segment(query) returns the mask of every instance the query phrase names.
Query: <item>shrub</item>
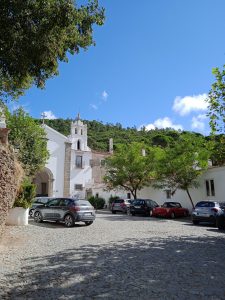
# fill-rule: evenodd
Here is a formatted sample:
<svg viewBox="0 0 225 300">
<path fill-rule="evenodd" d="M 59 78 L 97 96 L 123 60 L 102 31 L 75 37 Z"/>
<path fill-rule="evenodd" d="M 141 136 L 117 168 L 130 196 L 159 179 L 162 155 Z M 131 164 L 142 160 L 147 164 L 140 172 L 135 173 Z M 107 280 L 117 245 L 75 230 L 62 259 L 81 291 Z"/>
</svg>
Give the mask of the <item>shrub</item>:
<svg viewBox="0 0 225 300">
<path fill-rule="evenodd" d="M 31 207 L 33 198 L 35 197 L 36 193 L 36 187 L 35 185 L 31 183 L 29 179 L 24 179 L 24 180 L 21 185 L 17 195 L 16 199 L 14 203 L 14 207 L 22 207 L 26 209 L 27 208 Z"/>
<path fill-rule="evenodd" d="M 88 199 L 89 201 L 95 209 L 103 209 L 105 204 L 105 200 L 102 198 L 93 196 Z"/>
</svg>

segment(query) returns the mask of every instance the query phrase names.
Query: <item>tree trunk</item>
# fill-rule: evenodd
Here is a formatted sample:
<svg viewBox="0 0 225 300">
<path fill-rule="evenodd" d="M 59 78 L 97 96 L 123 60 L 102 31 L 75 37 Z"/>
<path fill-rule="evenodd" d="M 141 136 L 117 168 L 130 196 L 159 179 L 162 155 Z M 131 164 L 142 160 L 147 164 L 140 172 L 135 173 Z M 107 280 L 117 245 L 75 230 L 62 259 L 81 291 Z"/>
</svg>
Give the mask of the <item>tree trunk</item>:
<svg viewBox="0 0 225 300">
<path fill-rule="evenodd" d="M 188 189 L 186 189 L 186 191 L 187 193 L 193 208 L 194 208 L 194 206 L 193 201 L 191 197 Z"/>
<path fill-rule="evenodd" d="M 137 197 L 137 191 L 136 190 L 132 190 L 131 192 L 134 199 L 138 198 Z"/>
</svg>

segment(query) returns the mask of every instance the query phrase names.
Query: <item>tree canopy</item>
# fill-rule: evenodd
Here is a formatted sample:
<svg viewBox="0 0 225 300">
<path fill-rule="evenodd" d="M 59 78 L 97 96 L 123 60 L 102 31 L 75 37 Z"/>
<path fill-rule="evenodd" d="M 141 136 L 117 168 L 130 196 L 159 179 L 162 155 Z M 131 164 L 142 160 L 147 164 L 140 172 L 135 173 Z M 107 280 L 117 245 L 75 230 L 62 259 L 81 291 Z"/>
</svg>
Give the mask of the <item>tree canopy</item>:
<svg viewBox="0 0 225 300">
<path fill-rule="evenodd" d="M 154 177 L 155 164 L 161 153 L 160 148 L 148 147 L 142 143 L 131 143 L 130 145 L 126 144 L 118 145 L 114 154 L 110 157 L 106 159 L 106 174 L 104 178 L 105 183 L 108 189 L 111 190 L 121 188 L 127 191 L 131 192 L 131 193 L 135 200 L 137 196 L 137 191 L 142 189 L 144 187 L 150 185 L 151 181 Z"/>
<path fill-rule="evenodd" d="M 14 147 L 18 152 L 17 156 L 22 165 L 26 175 L 30 177 L 36 174 L 36 172 L 43 168 L 49 156 L 47 149 L 47 143 L 46 134 L 43 128 L 36 123 L 32 117 L 21 108 L 20 108 L 11 113 L 8 111 L 6 111 L 7 128 L 11 129 L 10 130 L 9 137 L 9 141 Z"/>
<path fill-rule="evenodd" d="M 73 0 L 25 0 L 21 1 L 15 0 L 2 0 L 0 3 L 0 99 L 5 100 L 10 97 L 15 98 L 24 93 L 25 89 L 29 88 L 33 84 L 38 87 L 43 88 L 47 79 L 58 74 L 58 61 L 68 61 L 67 53 L 74 54 L 79 53 L 80 49 L 87 49 L 87 47 L 94 44 L 93 35 L 93 24 L 102 25 L 104 21 L 104 9 L 98 6 L 98 0 L 89 0 L 87 5 L 78 7 Z"/>
<path fill-rule="evenodd" d="M 181 137 L 179 141 L 172 147 L 165 148 L 161 157 L 158 161 L 156 165 L 156 171 L 155 182 L 153 186 L 160 189 L 170 189 L 173 195 L 178 189 L 186 191 L 191 202 L 193 207 L 194 206 L 189 190 L 191 188 L 197 188 L 199 185 L 199 176 L 207 169 L 208 165 L 208 160 L 211 152 L 207 149 L 207 145 L 205 139 L 193 139 L 193 136 L 187 136 L 185 137 Z"/>
<path fill-rule="evenodd" d="M 213 134 L 214 133 L 225 133 L 225 70 L 224 68 L 221 72 L 218 68 L 214 68 L 212 73 L 216 76 L 216 81 L 213 83 L 207 99 L 209 104 L 208 109 L 208 115 L 210 118 L 210 126 Z"/>
</svg>

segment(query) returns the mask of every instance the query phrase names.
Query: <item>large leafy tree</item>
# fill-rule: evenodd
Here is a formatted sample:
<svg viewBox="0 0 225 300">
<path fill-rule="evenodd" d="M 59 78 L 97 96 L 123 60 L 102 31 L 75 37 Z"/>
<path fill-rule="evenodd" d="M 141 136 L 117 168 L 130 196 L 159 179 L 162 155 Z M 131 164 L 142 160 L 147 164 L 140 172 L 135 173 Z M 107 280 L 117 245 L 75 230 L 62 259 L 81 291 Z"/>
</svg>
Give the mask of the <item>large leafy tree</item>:
<svg viewBox="0 0 225 300">
<path fill-rule="evenodd" d="M 207 148 L 206 143 L 204 139 L 196 138 L 194 140 L 193 135 L 188 135 L 179 138 L 181 139 L 171 147 L 164 149 L 163 154 L 157 163 L 156 174 L 156 180 L 153 186 L 160 189 L 169 189 L 172 191 L 172 195 L 179 189 L 186 191 L 193 207 L 194 207 L 193 201 L 189 191 L 190 188 L 197 188 L 199 185 L 199 176 L 207 169 L 210 152 Z"/>
<path fill-rule="evenodd" d="M 58 61 L 68 61 L 67 54 L 77 54 L 81 49 L 85 49 L 94 43 L 93 38 L 93 24 L 102 25 L 104 21 L 104 10 L 98 6 L 98 0 L 89 0 L 87 4 L 79 7 L 76 4 L 74 0 L 25 0 L 21 1 L 15 0 L 0 0 L 0 99 L 15 98 L 22 94 L 28 88 L 34 83 L 37 87 L 43 88 L 47 79 L 58 74 Z"/>
<path fill-rule="evenodd" d="M 36 123 L 32 117 L 21 108 L 20 108 L 11 113 L 8 111 L 6 111 L 7 126 L 10 130 L 9 137 L 9 141 L 12 146 L 18 151 L 17 155 L 20 162 L 21 162 L 26 175 L 30 177 L 36 174 L 36 172 L 43 168 L 49 156 L 47 149 L 47 141 L 45 132 L 43 128 Z"/>
<path fill-rule="evenodd" d="M 218 67 L 213 69 L 213 74 L 215 75 L 216 81 L 213 83 L 207 99 L 209 105 L 208 108 L 208 115 L 210 118 L 210 126 L 213 134 L 214 133 L 225 133 L 225 70 L 224 68 L 221 72 Z"/>
<path fill-rule="evenodd" d="M 152 147 L 148 147 L 141 143 L 132 143 L 130 144 L 123 144 L 117 145 L 117 148 L 114 154 L 110 157 L 106 159 L 106 174 L 104 178 L 105 183 L 108 189 L 111 190 L 121 188 L 131 193 L 135 200 L 137 196 L 137 191 L 141 189 L 146 186 L 149 186 L 151 182 L 154 177 L 154 172 L 156 160 L 160 157 L 161 149 Z M 143 151 L 144 148 L 145 154 Z"/>
</svg>

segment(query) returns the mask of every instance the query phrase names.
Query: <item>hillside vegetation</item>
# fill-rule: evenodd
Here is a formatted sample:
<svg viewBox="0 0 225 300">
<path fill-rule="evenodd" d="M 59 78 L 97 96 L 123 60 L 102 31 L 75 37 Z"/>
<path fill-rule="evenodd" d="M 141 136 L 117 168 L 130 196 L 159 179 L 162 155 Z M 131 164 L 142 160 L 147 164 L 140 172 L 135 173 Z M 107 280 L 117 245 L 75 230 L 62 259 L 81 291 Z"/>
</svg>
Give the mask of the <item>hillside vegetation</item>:
<svg viewBox="0 0 225 300">
<path fill-rule="evenodd" d="M 166 147 L 171 145 L 177 141 L 181 135 L 193 135 L 194 138 L 202 138 L 203 136 L 198 133 L 183 131 L 176 131 L 170 128 L 166 129 L 158 129 L 147 131 L 143 128 L 144 129 L 139 130 L 135 127 L 128 128 L 123 128 L 121 124 L 117 123 L 113 124 L 108 123 L 104 124 L 101 122 L 93 120 L 94 121 L 83 120 L 88 127 L 88 145 L 92 150 L 108 151 L 109 138 L 113 138 L 114 146 L 115 148 L 117 144 L 127 144 L 133 142 L 144 142 L 146 145 Z M 49 126 L 53 128 L 66 136 L 70 135 L 70 128 L 72 119 L 54 119 L 52 120 L 45 120 L 45 123 Z"/>
</svg>

